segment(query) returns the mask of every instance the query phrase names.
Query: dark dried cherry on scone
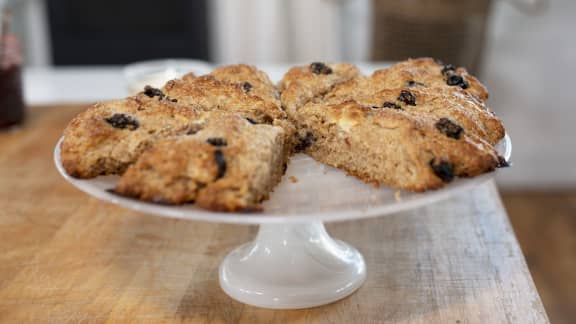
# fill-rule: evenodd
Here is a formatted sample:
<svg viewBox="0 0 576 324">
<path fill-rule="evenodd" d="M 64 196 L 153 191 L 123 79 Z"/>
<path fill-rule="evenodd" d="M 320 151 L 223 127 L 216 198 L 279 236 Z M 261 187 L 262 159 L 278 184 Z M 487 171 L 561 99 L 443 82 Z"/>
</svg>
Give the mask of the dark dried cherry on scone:
<svg viewBox="0 0 576 324">
<path fill-rule="evenodd" d="M 407 90 L 401 90 L 399 97 L 396 99 L 398 100 L 407 104 L 407 105 L 416 106 L 416 99 L 415 95 L 411 92 Z"/>
<path fill-rule="evenodd" d="M 454 178 L 454 167 L 451 163 L 444 160 L 439 161 L 441 162 L 436 163 L 435 158 L 434 158 L 430 160 L 429 164 L 435 175 L 441 179 L 442 181 L 447 183 L 452 181 Z"/>
<path fill-rule="evenodd" d="M 116 113 L 109 117 L 105 118 L 105 121 L 113 127 L 115 128 L 122 129 L 136 130 L 139 126 L 139 124 L 137 120 L 132 116 L 124 114 L 118 113 Z"/>
<path fill-rule="evenodd" d="M 447 65 L 444 65 L 441 71 L 442 75 L 446 75 L 445 76 L 448 74 L 453 73 L 455 72 L 455 68 L 454 66 L 450 64 L 445 64 Z"/>
<path fill-rule="evenodd" d="M 244 92 L 244 93 L 248 93 L 253 88 L 252 84 L 246 81 L 247 82 L 243 82 L 241 87 Z"/>
<path fill-rule="evenodd" d="M 214 156 L 217 167 L 218 168 L 216 180 L 221 178 L 225 175 L 227 168 L 227 164 L 225 159 L 224 154 L 220 149 L 214 151 Z"/>
<path fill-rule="evenodd" d="M 382 107 L 385 108 L 391 108 L 395 109 L 402 110 L 402 107 L 399 105 L 395 103 L 386 101 L 387 102 L 384 102 Z"/>
<path fill-rule="evenodd" d="M 160 98 L 158 99 L 163 99 L 165 96 L 165 94 L 159 89 L 146 85 L 144 89 L 144 94 L 149 97 L 152 98 L 157 96 Z"/>
<path fill-rule="evenodd" d="M 311 132 L 307 132 L 305 136 L 306 137 L 300 138 L 300 139 L 298 143 L 296 144 L 295 148 L 296 152 L 301 152 L 305 150 L 309 147 L 314 143 L 315 139 L 312 133 Z"/>
<path fill-rule="evenodd" d="M 459 75 L 455 74 L 451 74 L 447 76 L 446 83 L 451 86 L 459 86 L 463 89 L 467 89 L 469 86 L 468 81 L 463 77 Z"/>
<path fill-rule="evenodd" d="M 205 141 L 208 143 L 214 146 L 220 147 L 221 146 L 227 146 L 227 142 L 224 138 L 214 137 L 213 138 L 209 138 Z"/>
<path fill-rule="evenodd" d="M 312 73 L 317 74 L 326 74 L 324 75 L 330 74 L 333 72 L 331 68 L 325 64 L 320 62 L 315 62 L 310 64 L 310 69 Z"/>
<path fill-rule="evenodd" d="M 451 138 L 458 139 L 460 139 L 461 134 L 464 130 L 461 126 L 455 123 L 449 119 L 447 118 L 441 118 L 435 125 L 436 128 L 447 136 Z"/>
<path fill-rule="evenodd" d="M 165 100 L 176 103 L 178 100 L 174 98 L 170 98 L 170 97 L 165 95 L 161 90 L 147 85 L 144 89 L 144 94 L 147 96 L 151 98 L 158 97 L 158 100 Z"/>
</svg>

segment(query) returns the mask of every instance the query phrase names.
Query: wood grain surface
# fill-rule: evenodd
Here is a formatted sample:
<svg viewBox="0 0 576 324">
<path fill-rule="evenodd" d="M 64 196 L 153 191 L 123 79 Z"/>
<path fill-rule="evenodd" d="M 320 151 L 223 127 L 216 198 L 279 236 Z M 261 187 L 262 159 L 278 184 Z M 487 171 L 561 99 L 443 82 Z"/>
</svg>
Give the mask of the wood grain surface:
<svg viewBox="0 0 576 324">
<path fill-rule="evenodd" d="M 270 323 L 548 323 L 547 318 L 494 185 L 490 183 L 446 201 L 416 210 L 380 218 L 328 225 L 331 234 L 356 246 L 367 260 L 368 279 L 362 288 L 350 297 L 329 305 L 305 310 L 275 311 L 246 306 L 227 297 L 218 287 L 217 270 L 220 261 L 229 250 L 253 237 L 256 227 L 214 224 L 161 218 L 124 209 L 91 198 L 69 185 L 57 174 L 52 161 L 53 148 L 65 125 L 82 107 L 66 107 L 32 108 L 28 123 L 20 130 L 0 133 L 0 322 L 12 323 L 121 322 Z"/>
<path fill-rule="evenodd" d="M 533 278 L 551 322 L 555 324 L 574 324 L 576 316 L 576 190 L 565 190 L 559 191 L 548 190 L 544 191 L 503 192 L 503 200 L 523 251 Z"/>
</svg>

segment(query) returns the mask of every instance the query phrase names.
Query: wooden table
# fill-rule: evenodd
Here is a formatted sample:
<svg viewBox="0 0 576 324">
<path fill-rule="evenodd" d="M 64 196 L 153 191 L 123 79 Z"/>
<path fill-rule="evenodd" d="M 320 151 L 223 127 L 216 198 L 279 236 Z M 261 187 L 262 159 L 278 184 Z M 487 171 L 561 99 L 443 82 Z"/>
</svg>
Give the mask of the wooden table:
<svg viewBox="0 0 576 324">
<path fill-rule="evenodd" d="M 368 278 L 363 287 L 350 297 L 330 305 L 305 310 L 275 311 L 250 307 L 228 298 L 218 287 L 217 268 L 221 259 L 231 249 L 255 235 L 255 227 L 227 225 L 168 219 L 146 215 L 98 201 L 76 190 L 57 174 L 52 161 L 53 147 L 67 123 L 83 106 L 60 107 L 42 107 L 31 109 L 28 122 L 23 129 L 0 133 L 0 322 L 168 322 L 253 323 L 257 322 L 398 323 L 548 323 L 547 317 L 495 187 L 490 183 L 446 201 L 408 212 L 380 218 L 328 225 L 329 231 L 337 237 L 351 243 L 363 253 L 367 261 Z"/>
</svg>

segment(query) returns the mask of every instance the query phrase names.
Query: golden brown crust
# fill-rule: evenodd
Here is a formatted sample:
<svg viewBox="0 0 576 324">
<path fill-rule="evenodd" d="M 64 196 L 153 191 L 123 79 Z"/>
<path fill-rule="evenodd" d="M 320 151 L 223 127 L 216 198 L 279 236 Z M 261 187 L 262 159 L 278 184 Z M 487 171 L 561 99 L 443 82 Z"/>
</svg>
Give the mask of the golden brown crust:
<svg viewBox="0 0 576 324">
<path fill-rule="evenodd" d="M 342 86 L 325 96 L 323 102 L 329 104 L 335 104 L 352 100 L 369 107 L 382 108 L 391 108 L 395 105 L 414 116 L 427 116 L 433 119 L 449 118 L 464 128 L 465 132 L 478 136 L 493 145 L 497 143 L 504 137 L 505 131 L 500 119 L 487 109 L 484 103 L 476 99 L 466 91 L 456 88 L 426 88 L 422 87 L 382 88 L 374 84 L 371 78 L 359 78 Z M 410 105 L 400 100 L 402 92 L 414 95 L 414 105 Z M 391 107 L 383 107 L 387 105 Z"/>
<path fill-rule="evenodd" d="M 74 118 L 65 129 L 63 141 L 61 147 L 61 162 L 69 175 L 80 178 L 90 178 L 100 175 L 121 173 L 136 160 L 142 151 L 148 147 L 155 141 L 163 137 L 185 133 L 194 128 L 196 123 L 201 121 L 203 113 L 190 108 L 164 99 L 160 100 L 156 97 L 151 98 L 143 94 L 137 96 L 95 104 Z M 114 118 L 119 119 L 115 123 Z M 128 123 L 123 126 L 122 122 Z"/>
<path fill-rule="evenodd" d="M 367 77 L 357 73 L 351 78 L 342 77 L 329 83 L 324 75 L 317 77 L 303 67 L 290 70 L 281 83 L 285 89 L 281 96 L 283 105 L 296 125 L 300 143 L 297 147 L 321 162 L 341 168 L 365 181 L 388 185 L 397 188 L 418 191 L 439 188 L 456 176 L 473 176 L 493 170 L 501 163 L 493 146 L 503 138 L 505 132 L 501 121 L 488 110 L 483 101 L 488 96 L 485 87 L 463 69 L 444 66 L 428 58 L 405 61 Z M 448 83 L 449 75 L 457 75 Z M 449 86 L 455 80 L 461 83 Z"/>
<path fill-rule="evenodd" d="M 418 58 L 416 59 L 410 59 L 393 65 L 389 68 L 376 71 L 371 75 L 371 81 L 376 83 L 382 88 L 401 88 L 410 86 L 417 87 L 440 88 L 447 88 L 451 89 L 460 88 L 484 101 L 488 98 L 488 91 L 475 77 L 468 74 L 465 68 L 459 67 L 451 69 L 449 65 L 445 65 L 431 58 Z M 464 83 L 460 83 L 454 82 L 452 86 L 448 84 L 448 79 L 451 74 L 464 79 Z"/>
<path fill-rule="evenodd" d="M 284 145 L 284 131 L 281 127 L 266 125 L 255 125 L 234 114 L 211 114 L 203 129 L 194 135 L 173 137 L 159 141 L 142 155 L 135 164 L 130 167 L 122 177 L 116 189 L 119 194 L 135 197 L 144 200 L 174 204 L 195 201 L 197 205 L 206 209 L 226 211 L 260 210 L 260 203 L 280 180 L 288 157 Z"/>
<path fill-rule="evenodd" d="M 365 181 L 415 191 L 439 188 L 456 176 L 474 176 L 497 168 L 501 162 L 493 146 L 505 136 L 502 124 L 483 103 L 488 96 L 485 87 L 463 69 L 443 65 L 427 58 L 406 61 L 364 77 L 352 64 L 313 64 L 290 69 L 280 83 L 281 95 L 264 73 L 251 66 L 242 64 L 219 67 L 208 75 L 198 77 L 190 74 L 169 82 L 161 89 L 148 88 L 137 96 L 96 104 L 76 117 L 66 128 L 61 149 L 61 160 L 67 172 L 74 177 L 89 178 L 104 174 L 122 174 L 115 190 L 120 194 L 154 202 L 177 204 L 194 201 L 200 207 L 212 210 L 231 211 L 261 210 L 261 201 L 266 199 L 283 174 L 289 157 L 295 148 L 304 151 L 319 161 L 341 168 Z"/>
<path fill-rule="evenodd" d="M 205 111 L 220 111 L 237 113 L 256 124 L 273 124 L 284 128 L 286 148 L 291 153 L 295 144 L 295 126 L 287 120 L 287 115 L 281 107 L 278 90 L 265 73 L 252 66 L 244 64 L 237 64 L 218 67 L 208 75 L 200 77 L 191 77 L 170 81 L 164 86 L 164 91 L 169 97 L 177 99 L 179 103 L 190 105 Z"/>
<path fill-rule="evenodd" d="M 145 91 L 133 97 L 96 104 L 75 118 L 66 129 L 62 146 L 62 163 L 69 174 L 75 177 L 88 178 L 106 174 L 122 174 L 129 165 L 134 162 L 141 152 L 159 138 L 188 132 L 190 128 L 197 128 L 206 114 L 212 111 L 237 112 L 252 122 L 273 124 L 285 127 L 285 143 L 293 143 L 294 126 L 285 121 L 286 115 L 279 105 L 275 87 L 261 71 L 246 65 L 234 65 L 219 68 L 214 71 L 214 75 L 198 77 L 190 73 L 177 80 L 169 81 L 163 90 L 146 87 Z M 136 128 L 115 128 L 105 120 L 115 114 L 122 114 L 140 124 Z M 254 86 L 246 92 L 242 84 L 233 82 L 246 79 Z M 262 94 L 265 99 L 256 94 Z"/>
<path fill-rule="evenodd" d="M 217 67 L 209 74 L 218 80 L 229 82 L 240 86 L 244 93 L 252 96 L 256 96 L 273 103 L 280 107 L 280 97 L 278 89 L 274 85 L 266 74 L 253 66 L 244 64 L 239 64 L 235 65 L 229 65 Z"/>
<path fill-rule="evenodd" d="M 177 99 L 179 103 L 192 106 L 205 111 L 219 110 L 238 113 L 259 123 L 271 123 L 277 119 L 285 119 L 286 115 L 280 106 L 275 87 L 262 72 L 248 65 L 232 65 L 218 68 L 209 75 L 194 78 L 171 80 L 164 86 L 163 92 L 171 98 Z M 249 82 L 250 86 L 246 86 L 245 82 Z"/>
<path fill-rule="evenodd" d="M 311 100 L 322 96 L 339 84 L 360 76 L 360 72 L 354 65 L 345 63 L 333 64 L 313 63 L 311 65 L 294 67 L 287 72 L 280 83 L 281 97 L 282 105 L 290 117 L 296 116 L 297 109 Z M 315 71 L 314 64 L 322 64 L 330 70 L 324 71 Z"/>
<path fill-rule="evenodd" d="M 311 144 L 305 152 L 321 162 L 341 168 L 365 181 L 413 191 L 422 191 L 441 187 L 445 182 L 449 182 L 453 176 L 473 176 L 494 170 L 499 164 L 498 155 L 491 145 L 477 136 L 464 133 L 457 139 L 447 136 L 436 128 L 436 120 L 423 115 L 416 115 L 406 110 L 390 109 L 376 109 L 350 101 L 332 105 L 320 103 L 311 103 L 300 108 L 299 126 L 312 134 Z M 445 170 L 434 170 L 440 163 L 444 163 Z"/>
</svg>

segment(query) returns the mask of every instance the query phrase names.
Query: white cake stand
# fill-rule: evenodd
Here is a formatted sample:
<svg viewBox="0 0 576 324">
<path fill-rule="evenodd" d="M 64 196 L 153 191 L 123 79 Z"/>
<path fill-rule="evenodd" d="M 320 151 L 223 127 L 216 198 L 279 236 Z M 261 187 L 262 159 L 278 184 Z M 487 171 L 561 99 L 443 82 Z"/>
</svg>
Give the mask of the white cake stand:
<svg viewBox="0 0 576 324">
<path fill-rule="evenodd" d="M 366 278 L 366 266 L 362 255 L 353 247 L 341 241 L 331 238 L 325 229 L 323 222 L 351 220 L 385 215 L 414 208 L 435 202 L 483 183 L 494 177 L 494 172 L 470 179 L 457 179 L 442 189 L 425 193 L 398 192 L 387 188 L 376 188 L 346 175 L 341 171 L 318 163 L 303 154 L 293 157 L 282 182 L 264 205 L 264 213 L 220 213 L 203 210 L 192 205 L 166 206 L 143 202 L 118 196 L 106 190 L 113 188 L 118 178 L 114 176 L 100 177 L 88 180 L 75 179 L 66 174 L 60 161 L 60 141 L 55 148 L 54 157 L 57 168 L 65 179 L 81 190 L 97 198 L 128 208 L 154 215 L 200 221 L 260 225 L 257 236 L 253 241 L 237 247 L 226 256 L 219 268 L 220 285 L 227 294 L 238 301 L 255 306 L 278 309 L 289 309 L 306 308 L 330 303 L 345 297 L 359 288 Z M 511 153 L 511 141 L 507 136 L 498 146 L 499 153 L 509 161 Z"/>
</svg>

